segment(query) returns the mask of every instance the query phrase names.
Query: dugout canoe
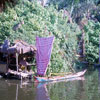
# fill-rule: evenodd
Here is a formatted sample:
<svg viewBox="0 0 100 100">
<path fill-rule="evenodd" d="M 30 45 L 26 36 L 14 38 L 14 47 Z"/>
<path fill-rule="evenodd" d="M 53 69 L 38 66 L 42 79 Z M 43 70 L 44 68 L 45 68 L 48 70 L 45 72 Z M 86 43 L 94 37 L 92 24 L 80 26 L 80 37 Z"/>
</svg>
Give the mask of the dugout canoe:
<svg viewBox="0 0 100 100">
<path fill-rule="evenodd" d="M 67 75 L 63 76 L 59 76 L 47 77 L 40 77 L 34 76 L 34 82 L 39 82 L 37 83 L 42 82 L 48 82 L 55 81 L 66 80 L 64 79 L 68 80 L 66 79 L 70 80 L 68 79 L 74 79 L 75 78 L 84 76 L 84 74 L 85 74 L 87 70 L 83 70 L 83 71 L 78 72 L 74 74 Z"/>
</svg>

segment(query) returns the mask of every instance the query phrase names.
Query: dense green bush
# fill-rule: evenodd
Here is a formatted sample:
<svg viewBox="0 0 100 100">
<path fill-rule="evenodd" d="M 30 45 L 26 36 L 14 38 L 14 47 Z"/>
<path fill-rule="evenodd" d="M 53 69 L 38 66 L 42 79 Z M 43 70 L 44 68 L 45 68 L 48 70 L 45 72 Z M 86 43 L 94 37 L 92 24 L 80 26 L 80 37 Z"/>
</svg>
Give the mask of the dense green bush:
<svg viewBox="0 0 100 100">
<path fill-rule="evenodd" d="M 99 41 L 100 27 L 100 23 L 98 23 L 100 22 L 96 23 L 93 21 L 89 21 L 88 26 L 87 24 L 84 28 L 85 32 L 85 45 L 86 49 L 85 56 L 86 54 L 86 59 L 90 64 L 97 63 L 98 63 L 99 59 Z"/>
<path fill-rule="evenodd" d="M 5 39 L 9 39 L 12 43 L 15 39 L 20 39 L 25 41 L 31 44 L 35 45 L 35 40 L 36 36 L 45 37 L 45 36 L 49 36 L 50 34 L 55 36 L 55 39 L 52 52 L 51 61 L 49 65 L 50 66 L 49 69 L 50 72 L 54 72 L 69 71 L 68 67 L 74 65 L 74 62 L 76 58 L 75 55 L 76 55 L 77 43 L 77 34 L 81 33 L 80 32 L 80 31 L 76 24 L 74 23 L 71 24 L 67 23 L 68 19 L 67 17 L 65 18 L 63 18 L 63 11 L 59 11 L 59 13 L 53 6 L 47 7 L 43 7 L 39 4 L 36 2 L 33 3 L 26 0 L 26 1 L 21 2 L 18 4 L 13 8 L 8 7 L 8 9 L 4 12 L 0 14 L 0 40 L 2 43 Z M 23 21 L 23 25 L 22 23 Z"/>
</svg>

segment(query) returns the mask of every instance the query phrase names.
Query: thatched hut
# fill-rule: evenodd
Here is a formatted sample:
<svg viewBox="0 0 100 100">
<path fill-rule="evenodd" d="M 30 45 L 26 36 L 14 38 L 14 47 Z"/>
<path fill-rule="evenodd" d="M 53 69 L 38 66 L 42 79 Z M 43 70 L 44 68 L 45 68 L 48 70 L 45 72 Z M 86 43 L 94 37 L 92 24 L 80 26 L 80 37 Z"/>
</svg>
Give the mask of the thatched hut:
<svg viewBox="0 0 100 100">
<path fill-rule="evenodd" d="M 31 69 L 32 64 L 33 66 L 32 61 L 34 59 L 36 51 L 36 47 L 32 45 L 30 45 L 27 43 L 21 40 L 14 41 L 16 42 L 11 46 L 9 41 L 7 39 L 6 41 L 5 39 L 4 44 L 3 43 L 0 47 L 0 73 L 2 73 L 6 74 L 10 71 L 8 70 L 16 71 L 16 73 L 23 72 L 23 70 L 24 68 L 24 72 L 25 74 L 28 70 L 28 73 Z M 23 68 L 22 67 L 23 65 Z"/>
</svg>

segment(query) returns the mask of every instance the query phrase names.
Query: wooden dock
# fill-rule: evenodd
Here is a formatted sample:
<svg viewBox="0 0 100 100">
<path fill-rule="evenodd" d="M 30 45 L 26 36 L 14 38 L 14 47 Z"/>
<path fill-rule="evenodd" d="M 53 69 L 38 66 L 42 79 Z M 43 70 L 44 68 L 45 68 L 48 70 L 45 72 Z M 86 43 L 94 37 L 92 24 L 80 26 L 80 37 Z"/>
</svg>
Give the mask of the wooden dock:
<svg viewBox="0 0 100 100">
<path fill-rule="evenodd" d="M 29 78 L 29 80 L 32 76 L 33 74 L 34 76 L 34 72 L 20 72 L 12 70 L 8 70 L 8 74 L 16 76 L 20 79 L 24 79 Z"/>
</svg>

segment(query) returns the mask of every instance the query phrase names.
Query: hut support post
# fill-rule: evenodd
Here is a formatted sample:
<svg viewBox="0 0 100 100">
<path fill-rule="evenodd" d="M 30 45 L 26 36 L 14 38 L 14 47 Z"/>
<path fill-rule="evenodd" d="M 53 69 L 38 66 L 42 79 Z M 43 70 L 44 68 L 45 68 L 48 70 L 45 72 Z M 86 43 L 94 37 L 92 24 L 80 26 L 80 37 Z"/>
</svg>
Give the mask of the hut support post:
<svg viewBox="0 0 100 100">
<path fill-rule="evenodd" d="M 16 53 L 16 61 L 17 73 L 18 71 L 18 53 Z"/>
<path fill-rule="evenodd" d="M 9 56 L 7 56 L 7 65 L 6 66 L 7 70 L 6 71 L 8 72 L 9 60 Z"/>
</svg>

